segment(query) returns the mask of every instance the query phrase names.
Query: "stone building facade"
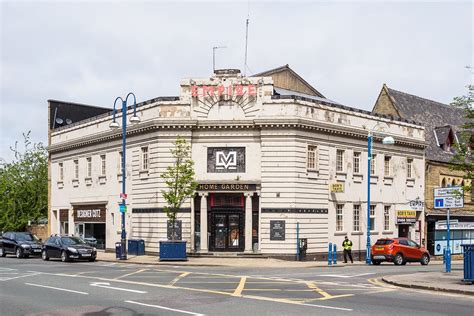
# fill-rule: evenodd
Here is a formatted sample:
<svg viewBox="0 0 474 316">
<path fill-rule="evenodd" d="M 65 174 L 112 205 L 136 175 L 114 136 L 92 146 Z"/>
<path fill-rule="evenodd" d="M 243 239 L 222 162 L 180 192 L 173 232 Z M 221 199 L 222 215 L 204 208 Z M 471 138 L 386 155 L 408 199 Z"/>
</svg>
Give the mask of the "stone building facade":
<svg viewBox="0 0 474 316">
<path fill-rule="evenodd" d="M 327 251 L 328 242 L 341 243 L 345 234 L 354 241 L 354 250 L 365 250 L 367 223 L 367 180 L 371 182 L 373 208 L 371 213 L 372 239 L 402 235 L 416 239 L 419 231 L 412 229 L 400 232 L 396 216 L 398 211 L 407 209 L 409 200 L 424 199 L 424 128 L 410 121 L 391 118 L 344 106 L 326 98 L 288 67 L 284 66 L 252 77 L 242 77 L 238 70 L 219 70 L 210 78 L 181 80 L 179 97 L 156 98 L 138 104 L 137 113 L 142 122 L 128 127 L 126 153 L 128 205 L 126 216 L 128 238 L 144 239 L 148 253 L 158 253 L 158 241 L 167 239 L 169 228 L 161 192 L 165 187 L 160 175 L 173 160 L 170 151 L 177 136 L 184 137 L 191 145 L 197 180 L 199 184 L 195 197 L 186 202 L 178 214 L 180 237 L 187 241 L 188 252 L 201 253 L 225 251 L 241 253 L 256 253 L 293 259 L 296 253 L 297 235 L 308 241 L 308 256 L 320 256 Z M 99 235 L 105 249 L 111 249 L 120 238 L 120 213 L 118 208 L 121 179 L 121 131 L 113 131 L 108 127 L 112 120 L 111 111 L 50 130 L 50 214 L 51 232 Z M 367 132 L 377 126 L 373 147 L 373 173 L 367 177 Z M 396 140 L 393 146 L 382 144 L 381 139 L 389 134 Z M 423 212 L 416 212 L 416 221 L 423 221 Z"/>
<path fill-rule="evenodd" d="M 451 160 L 454 154 L 456 143 L 460 141 L 461 125 L 466 121 L 464 111 L 444 104 L 392 89 L 384 85 L 373 109 L 374 113 L 389 115 L 395 118 L 402 118 L 420 122 L 424 124 L 427 146 L 426 150 L 425 181 L 425 199 L 424 204 L 426 219 L 425 237 L 427 241 L 427 248 L 433 255 L 441 255 L 446 245 L 446 227 L 444 223 L 446 219 L 446 209 L 434 209 L 434 189 L 442 187 L 470 185 L 470 179 L 466 179 L 463 173 L 452 169 Z M 470 243 L 474 241 L 474 207 L 473 198 L 470 192 L 466 192 L 464 198 L 464 208 L 451 209 L 451 217 L 454 221 L 452 228 L 451 239 L 455 242 L 451 242 L 452 253 L 460 253 L 463 249 L 459 246 L 463 243 Z"/>
</svg>

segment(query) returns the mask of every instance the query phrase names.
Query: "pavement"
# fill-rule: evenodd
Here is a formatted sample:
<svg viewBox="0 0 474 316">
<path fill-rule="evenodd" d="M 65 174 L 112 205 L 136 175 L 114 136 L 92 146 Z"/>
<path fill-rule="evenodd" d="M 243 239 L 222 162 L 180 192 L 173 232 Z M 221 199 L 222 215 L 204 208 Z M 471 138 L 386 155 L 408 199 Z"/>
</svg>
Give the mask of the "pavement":
<svg viewBox="0 0 474 316">
<path fill-rule="evenodd" d="M 43 261 L 39 258 L 17 259 L 12 255 L 0 259 L 0 312 L 1 316 L 20 315 L 66 315 L 70 316 L 115 315 L 260 315 L 343 315 L 349 313 L 355 315 L 472 315 L 474 301 L 470 295 L 446 294 L 415 289 L 398 287 L 382 282 L 381 278 L 388 275 L 431 273 L 441 271 L 443 267 L 437 263 L 424 266 L 415 263 L 402 266 L 384 263 L 378 266 L 369 266 L 358 264 L 333 267 L 290 267 L 288 261 L 272 261 L 273 266 L 245 266 L 238 264 L 231 266 L 212 266 L 186 265 L 174 261 L 173 266 L 163 265 L 153 256 L 149 264 L 126 261 L 73 262 L 63 263 L 59 260 Z M 460 264 L 453 263 L 454 272 L 463 268 Z M 196 258 L 205 260 L 212 259 L 219 264 L 222 260 L 214 258 Z M 239 263 L 249 259 L 245 258 L 234 258 Z M 191 258 L 189 262 L 196 262 L 195 258 Z M 248 263 L 262 259 L 251 259 Z M 144 261 L 145 257 L 134 260 Z"/>
<path fill-rule="evenodd" d="M 393 285 L 410 288 L 422 289 L 441 292 L 453 293 L 474 296 L 474 284 L 471 282 L 463 282 L 463 270 L 452 270 L 449 274 L 441 271 L 431 272 L 420 272 L 413 274 L 391 275 L 382 277 L 383 281 Z"/>
</svg>

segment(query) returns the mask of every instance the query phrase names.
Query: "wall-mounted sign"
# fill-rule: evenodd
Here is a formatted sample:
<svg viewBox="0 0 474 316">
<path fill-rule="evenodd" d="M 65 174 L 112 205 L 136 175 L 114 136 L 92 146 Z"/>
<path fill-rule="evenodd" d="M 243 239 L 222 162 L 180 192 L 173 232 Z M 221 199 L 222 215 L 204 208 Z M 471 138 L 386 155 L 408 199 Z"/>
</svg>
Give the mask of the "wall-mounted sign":
<svg viewBox="0 0 474 316">
<path fill-rule="evenodd" d="M 172 222 L 173 221 L 169 220 L 167 222 L 167 236 L 168 240 L 181 240 L 182 238 L 182 221 L 180 220 L 175 220 L 174 227 L 174 233 L 173 231 L 173 227 Z M 173 236 L 174 234 L 174 238 L 172 238 Z"/>
<path fill-rule="evenodd" d="M 209 147 L 207 154 L 207 171 L 210 173 L 241 173 L 245 172 L 245 147 Z"/>
<path fill-rule="evenodd" d="M 254 191 L 258 188 L 256 184 L 199 184 L 197 190 L 198 191 Z"/>
<path fill-rule="evenodd" d="M 105 205 L 92 205 L 84 206 L 86 205 L 82 206 L 75 206 L 74 209 L 74 221 L 77 222 L 105 222 L 106 220 L 106 212 Z"/>
<path fill-rule="evenodd" d="M 412 224 L 416 222 L 416 210 L 397 210 L 397 224 Z"/>
<path fill-rule="evenodd" d="M 408 203 L 411 209 L 418 211 L 423 211 L 424 202 L 419 198 L 414 199 L 416 200 L 412 200 Z"/>
<path fill-rule="evenodd" d="M 283 220 L 271 220 L 270 223 L 270 240 L 285 240 L 285 221 Z"/>
<path fill-rule="evenodd" d="M 199 86 L 195 85 L 191 86 L 191 93 L 192 97 L 210 97 L 219 96 L 217 97 L 224 96 L 255 96 L 257 93 L 257 89 L 256 85 L 251 84 L 247 85 L 239 85 L 241 84 L 225 86 L 221 84 L 216 86 L 208 85 Z"/>
<path fill-rule="evenodd" d="M 344 191 L 344 183 L 333 183 L 331 184 L 330 185 L 330 192 L 333 193 L 343 193 Z"/>
</svg>

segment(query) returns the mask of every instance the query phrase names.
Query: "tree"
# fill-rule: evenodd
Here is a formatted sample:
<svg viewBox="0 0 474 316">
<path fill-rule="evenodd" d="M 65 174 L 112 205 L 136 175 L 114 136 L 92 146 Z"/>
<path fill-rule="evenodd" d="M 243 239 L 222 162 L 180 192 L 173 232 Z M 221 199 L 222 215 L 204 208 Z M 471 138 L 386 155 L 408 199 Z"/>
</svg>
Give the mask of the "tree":
<svg viewBox="0 0 474 316">
<path fill-rule="evenodd" d="M 11 149 L 14 154 L 14 158 L 12 162 L 8 163 L 4 161 L 0 163 L 0 231 L 12 230 L 16 230 L 20 231 L 25 229 L 29 220 L 34 221 L 47 217 L 48 195 L 48 160 L 47 151 L 41 143 L 32 143 L 30 140 L 30 132 L 23 134 L 24 142 L 24 149 L 22 153 L 18 148 L 18 140 Z"/>
<path fill-rule="evenodd" d="M 165 209 L 168 218 L 171 222 L 172 226 L 171 240 L 176 240 L 176 236 L 175 225 L 178 211 L 185 200 L 193 196 L 198 184 L 195 180 L 194 162 L 192 161 L 191 156 L 190 146 L 183 137 L 178 137 L 174 144 L 174 148 L 170 150 L 175 161 L 172 165 L 168 166 L 165 173 L 161 174 L 162 180 L 163 178 L 168 189 L 161 191 L 167 203 Z"/>
<path fill-rule="evenodd" d="M 461 133 L 459 141 L 456 145 L 456 151 L 451 161 L 452 165 L 451 169 L 464 172 L 464 179 L 469 181 L 464 181 L 465 184 L 463 188 L 464 192 L 468 192 L 473 190 L 473 157 L 472 153 L 474 142 L 474 110 L 473 106 L 474 102 L 474 86 L 469 84 L 467 94 L 459 97 L 455 97 L 451 105 L 464 110 L 466 122 L 461 127 Z"/>
</svg>

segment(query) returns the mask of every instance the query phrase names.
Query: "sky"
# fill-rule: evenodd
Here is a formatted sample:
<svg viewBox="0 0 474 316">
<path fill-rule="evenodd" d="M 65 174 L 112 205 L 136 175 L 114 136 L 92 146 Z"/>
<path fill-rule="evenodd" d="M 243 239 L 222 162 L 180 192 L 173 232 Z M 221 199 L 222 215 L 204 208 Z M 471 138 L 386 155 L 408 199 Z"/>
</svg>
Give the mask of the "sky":
<svg viewBox="0 0 474 316">
<path fill-rule="evenodd" d="M 212 74 L 212 46 L 226 46 L 216 51 L 216 68 L 238 68 L 244 70 L 245 36 L 245 21 L 249 16 L 248 61 L 247 76 L 287 64 L 326 97 L 348 106 L 371 110 L 384 82 L 391 88 L 448 104 L 454 96 L 466 94 L 466 85 L 472 83 L 472 71 L 465 66 L 473 66 L 473 2 L 469 1 L 324 1 L 126 1 L 16 1 L 0 0 L 0 83 L 0 159 L 8 161 L 14 158 L 9 148 L 22 138 L 22 133 L 31 131 L 32 141 L 47 143 L 47 99 L 55 99 L 112 108 L 115 97 L 134 92 L 138 102 L 161 96 L 178 96 L 180 80 L 184 78 L 206 78 Z"/>
</svg>

